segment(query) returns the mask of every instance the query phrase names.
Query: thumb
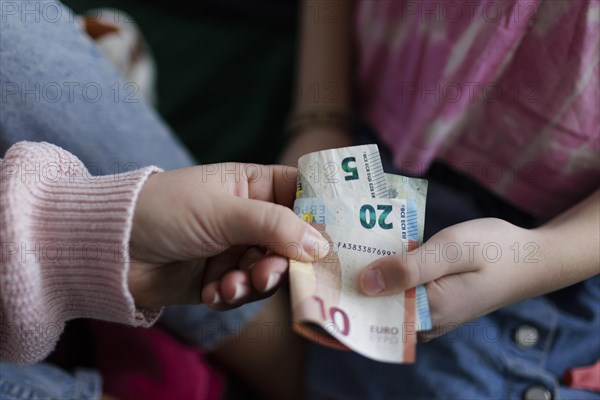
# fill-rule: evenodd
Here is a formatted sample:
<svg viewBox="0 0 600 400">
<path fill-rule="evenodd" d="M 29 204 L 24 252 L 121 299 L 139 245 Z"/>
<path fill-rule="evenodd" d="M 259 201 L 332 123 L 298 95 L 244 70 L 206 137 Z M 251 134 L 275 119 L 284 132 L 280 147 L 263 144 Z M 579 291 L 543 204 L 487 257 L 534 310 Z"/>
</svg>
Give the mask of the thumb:
<svg viewBox="0 0 600 400">
<path fill-rule="evenodd" d="M 426 242 L 415 250 L 397 255 L 380 258 L 369 265 L 361 273 L 359 279 L 359 287 L 361 292 L 370 296 L 396 294 L 419 285 L 427 283 L 447 275 L 475 271 L 481 268 L 481 260 L 473 253 L 474 245 L 478 245 L 477 235 L 483 235 L 489 221 L 481 220 L 475 220 L 455 225 L 439 231 Z"/>
<path fill-rule="evenodd" d="M 416 286 L 428 278 L 435 279 L 435 277 L 427 275 L 417 257 L 413 254 L 408 254 L 383 257 L 375 261 L 368 266 L 361 272 L 359 280 L 359 287 L 361 292 L 367 295 L 374 296 L 381 296 L 395 294 Z M 424 269 L 429 271 L 432 269 Z"/>
<path fill-rule="evenodd" d="M 236 197 L 232 199 L 229 215 L 224 231 L 230 245 L 258 245 L 270 249 L 273 253 L 301 261 L 311 261 L 323 257 L 328 253 L 329 245 L 327 240 L 313 227 L 299 218 L 289 209 L 281 205 L 259 200 Z"/>
<path fill-rule="evenodd" d="M 381 296 L 395 294 L 442 277 L 449 274 L 465 272 L 476 269 L 472 264 L 461 262 L 449 262 L 446 257 L 441 256 L 440 251 L 442 247 L 440 242 L 427 242 L 416 250 L 398 255 L 383 257 L 368 265 L 361 273 L 359 279 L 359 288 L 362 293 L 372 296 Z"/>
</svg>

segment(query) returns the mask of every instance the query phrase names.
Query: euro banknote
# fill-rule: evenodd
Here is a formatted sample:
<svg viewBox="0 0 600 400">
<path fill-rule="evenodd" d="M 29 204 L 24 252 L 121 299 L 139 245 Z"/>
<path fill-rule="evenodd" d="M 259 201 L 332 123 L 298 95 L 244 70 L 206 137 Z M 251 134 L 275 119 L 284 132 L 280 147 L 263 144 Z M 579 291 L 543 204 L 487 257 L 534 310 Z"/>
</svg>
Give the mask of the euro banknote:
<svg viewBox="0 0 600 400">
<path fill-rule="evenodd" d="M 326 150 L 305 155 L 298 160 L 299 170 L 296 199 L 307 198 L 334 198 L 343 202 L 356 196 L 368 195 L 373 198 L 385 198 L 408 199 L 415 201 L 415 213 L 411 213 L 411 222 L 415 221 L 415 214 L 418 231 L 417 243 L 421 244 L 423 240 L 426 198 L 428 185 L 427 180 L 386 173 L 384 172 L 377 144 L 366 145 Z M 427 330 L 431 329 L 430 311 L 425 289 L 421 284 L 416 289 L 418 330 Z"/>
<path fill-rule="evenodd" d="M 313 224 L 330 242 L 326 257 L 314 263 L 290 262 L 290 281 L 294 327 L 296 331 L 311 339 L 333 347 L 350 349 L 378 361 L 405 363 L 415 361 L 416 331 L 431 328 L 426 292 L 423 287 L 408 290 L 401 294 L 383 297 L 366 297 L 359 292 L 357 280 L 361 270 L 379 257 L 406 252 L 416 247 L 422 242 L 427 181 L 384 173 L 376 144 L 321 151 L 300 157 L 296 200 L 294 209 L 298 216 Z"/>
<path fill-rule="evenodd" d="M 394 237 L 380 235 L 374 240 L 358 231 L 344 227 L 314 224 L 330 243 L 330 250 L 325 257 L 313 263 L 293 262 L 290 267 L 290 282 L 292 311 L 295 330 L 310 339 L 336 348 L 347 348 L 377 361 L 411 363 L 415 358 L 416 331 L 415 316 L 415 295 L 413 290 L 411 294 L 380 297 L 366 297 L 358 291 L 357 280 L 359 272 L 367 265 L 381 256 L 396 254 L 402 252 L 402 247 Z M 321 329 L 314 329 L 315 325 Z"/>
<path fill-rule="evenodd" d="M 333 226 L 340 227 L 355 228 L 355 235 L 370 241 L 382 236 L 391 236 L 384 240 L 392 240 L 395 244 L 394 248 L 399 248 L 403 251 L 409 251 L 420 246 L 417 202 L 413 199 L 391 199 L 351 198 L 344 201 L 324 197 L 322 198 L 301 198 L 296 200 L 294 204 L 294 212 L 301 218 L 309 223 L 323 225 L 328 228 Z M 417 330 L 429 330 L 431 325 L 428 303 L 424 286 L 416 287 L 417 306 L 415 324 Z M 382 256 L 391 254 L 378 254 Z M 406 294 L 397 295 L 401 297 Z"/>
<path fill-rule="evenodd" d="M 305 155 L 299 158 L 298 162 L 299 176 L 296 198 L 309 197 L 320 197 L 343 198 L 363 194 L 375 198 L 387 197 L 387 184 L 377 145 L 364 145 L 343 148 L 326 150 Z"/>
</svg>

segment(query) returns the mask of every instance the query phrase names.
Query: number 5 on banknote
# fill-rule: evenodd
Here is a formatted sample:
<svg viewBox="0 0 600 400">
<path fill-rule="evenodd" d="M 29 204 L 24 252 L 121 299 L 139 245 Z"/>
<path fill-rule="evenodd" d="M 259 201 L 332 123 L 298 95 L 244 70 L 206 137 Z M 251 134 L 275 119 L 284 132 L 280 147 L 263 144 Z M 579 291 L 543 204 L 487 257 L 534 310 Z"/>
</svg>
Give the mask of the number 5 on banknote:
<svg viewBox="0 0 600 400">
<path fill-rule="evenodd" d="M 347 175 L 343 178 L 347 181 L 354 180 L 358 180 L 359 178 L 358 169 L 356 166 L 356 158 L 354 157 L 348 157 L 343 159 L 341 164 L 342 170 L 348 173 L 351 175 Z M 353 166 L 350 165 L 350 163 L 353 163 Z"/>
</svg>

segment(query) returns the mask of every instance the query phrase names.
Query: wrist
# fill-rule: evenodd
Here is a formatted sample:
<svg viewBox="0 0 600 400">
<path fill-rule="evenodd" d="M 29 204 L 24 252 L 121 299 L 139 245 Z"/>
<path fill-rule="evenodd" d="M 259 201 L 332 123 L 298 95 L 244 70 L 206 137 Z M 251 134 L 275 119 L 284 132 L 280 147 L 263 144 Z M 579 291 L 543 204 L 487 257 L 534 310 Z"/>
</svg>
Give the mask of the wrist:
<svg viewBox="0 0 600 400">
<path fill-rule="evenodd" d="M 315 127 L 305 130 L 299 133 L 291 139 L 280 158 L 280 163 L 285 164 L 296 165 L 298 158 L 306 154 L 327 149 L 337 148 L 351 146 L 353 142 L 352 132 L 338 127 Z"/>
<path fill-rule="evenodd" d="M 342 110 L 323 108 L 325 109 L 313 109 L 296 111 L 287 117 L 285 131 L 287 136 L 294 137 L 300 135 L 308 131 L 321 130 L 325 132 L 330 132 L 347 133 L 352 131 L 355 121 L 351 114 Z"/>
</svg>

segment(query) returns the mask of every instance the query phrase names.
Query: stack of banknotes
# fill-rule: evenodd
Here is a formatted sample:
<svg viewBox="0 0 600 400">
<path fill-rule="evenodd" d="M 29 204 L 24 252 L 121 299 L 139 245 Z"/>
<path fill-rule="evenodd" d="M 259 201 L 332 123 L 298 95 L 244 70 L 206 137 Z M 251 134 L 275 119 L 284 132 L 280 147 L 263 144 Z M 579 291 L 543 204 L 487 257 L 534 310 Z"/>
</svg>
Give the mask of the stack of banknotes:
<svg viewBox="0 0 600 400">
<path fill-rule="evenodd" d="M 348 349 L 374 360 L 385 362 L 414 363 L 417 331 L 431 329 L 429 308 L 425 289 L 421 286 L 397 295 L 381 297 L 367 297 L 358 290 L 358 278 L 361 271 L 378 258 L 389 255 L 401 255 L 422 244 L 427 181 L 384 173 L 377 145 L 364 145 L 322 151 L 305 155 L 298 160 L 299 172 L 294 210 L 297 215 L 317 228 L 329 242 L 328 248 L 314 248 L 326 256 L 312 263 L 290 262 L 290 287 L 294 329 L 307 338 L 335 348 Z"/>
</svg>

